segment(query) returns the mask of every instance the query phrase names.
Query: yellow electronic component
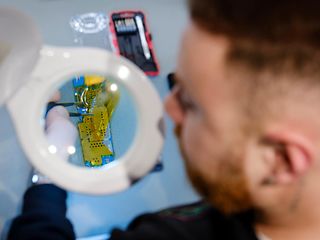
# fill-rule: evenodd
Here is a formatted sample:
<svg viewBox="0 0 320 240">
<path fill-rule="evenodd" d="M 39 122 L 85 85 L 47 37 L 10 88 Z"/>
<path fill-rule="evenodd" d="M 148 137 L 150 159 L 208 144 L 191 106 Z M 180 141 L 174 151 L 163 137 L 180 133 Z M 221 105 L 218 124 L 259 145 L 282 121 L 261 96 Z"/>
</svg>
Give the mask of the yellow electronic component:
<svg viewBox="0 0 320 240">
<path fill-rule="evenodd" d="M 94 109 L 94 116 L 86 116 L 83 118 L 83 122 L 79 123 L 78 125 L 83 152 L 84 161 L 90 163 L 91 166 L 99 166 L 103 165 L 102 162 L 102 156 L 108 156 L 114 153 L 104 145 L 104 138 L 106 133 L 107 125 L 109 121 L 106 109 L 105 107 L 100 107 L 100 109 Z"/>
<path fill-rule="evenodd" d="M 110 121 L 113 113 L 118 103 L 120 95 L 119 96 L 119 91 L 110 91 L 110 83 L 104 81 L 97 84 L 91 84 L 90 86 L 84 85 L 75 87 L 76 97 L 76 101 L 80 102 L 80 106 L 84 106 L 85 112 L 93 115 L 91 116 L 84 116 L 81 122 L 78 123 L 78 127 L 80 135 L 80 139 L 82 147 L 84 162 L 86 166 L 101 166 L 113 160 L 114 158 L 114 154 L 112 144 L 112 140 L 110 128 Z"/>
<path fill-rule="evenodd" d="M 85 75 L 84 77 L 85 85 L 90 86 L 96 84 L 98 84 L 102 83 L 105 79 L 104 77 L 96 75 Z"/>
</svg>

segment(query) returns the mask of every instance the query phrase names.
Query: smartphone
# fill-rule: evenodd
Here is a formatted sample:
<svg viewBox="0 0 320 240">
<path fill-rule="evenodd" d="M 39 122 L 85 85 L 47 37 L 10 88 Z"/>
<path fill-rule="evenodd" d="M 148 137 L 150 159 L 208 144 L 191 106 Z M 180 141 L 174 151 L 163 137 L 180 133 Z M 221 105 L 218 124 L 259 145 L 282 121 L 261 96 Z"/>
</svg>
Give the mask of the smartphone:
<svg viewBox="0 0 320 240">
<path fill-rule="evenodd" d="M 159 66 L 155 55 L 153 46 L 152 42 L 152 38 L 148 27 L 146 23 L 146 18 L 144 13 L 140 11 L 123 11 L 119 12 L 115 12 L 111 13 L 110 20 L 110 29 L 112 40 L 112 44 L 115 51 L 119 54 L 125 57 L 133 62 L 143 70 L 147 75 L 151 76 L 155 76 L 159 75 Z"/>
</svg>

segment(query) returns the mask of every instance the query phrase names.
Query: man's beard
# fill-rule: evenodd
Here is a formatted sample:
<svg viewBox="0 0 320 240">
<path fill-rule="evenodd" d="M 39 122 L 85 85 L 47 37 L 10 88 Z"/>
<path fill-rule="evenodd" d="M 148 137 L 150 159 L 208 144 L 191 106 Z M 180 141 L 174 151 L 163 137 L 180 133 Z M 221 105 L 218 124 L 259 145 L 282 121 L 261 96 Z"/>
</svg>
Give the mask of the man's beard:
<svg viewBox="0 0 320 240">
<path fill-rule="evenodd" d="M 253 205 L 250 196 L 244 172 L 241 164 L 242 162 L 239 155 L 234 152 L 227 152 L 212 160 L 219 163 L 218 169 L 213 169 L 213 175 L 209 175 L 209 176 L 193 166 L 186 153 L 182 145 L 181 138 L 181 126 L 176 126 L 175 132 L 178 139 L 181 153 L 184 160 L 187 173 L 192 184 L 199 194 L 216 208 L 227 215 L 244 211 L 250 209 Z"/>
</svg>

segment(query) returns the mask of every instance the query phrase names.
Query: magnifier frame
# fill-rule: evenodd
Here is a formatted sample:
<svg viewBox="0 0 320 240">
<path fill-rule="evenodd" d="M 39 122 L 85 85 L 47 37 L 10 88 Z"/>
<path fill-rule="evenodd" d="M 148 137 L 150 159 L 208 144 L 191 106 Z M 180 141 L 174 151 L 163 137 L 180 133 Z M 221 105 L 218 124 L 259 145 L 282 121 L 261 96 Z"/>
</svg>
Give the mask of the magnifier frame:
<svg viewBox="0 0 320 240">
<path fill-rule="evenodd" d="M 39 61 L 31 76 L 30 80 L 7 102 L 7 106 L 14 123 L 22 146 L 30 161 L 39 171 L 47 176 L 56 184 L 71 191 L 93 194 L 107 194 L 123 190 L 129 187 L 133 181 L 143 176 L 153 168 L 161 151 L 163 143 L 163 134 L 159 128 L 163 115 L 162 103 L 156 91 L 144 73 L 132 63 L 125 59 L 104 50 L 92 48 L 61 48 L 46 46 L 42 49 Z M 41 120 L 46 102 L 54 89 L 58 89 L 67 79 L 71 79 L 76 75 L 82 75 L 89 74 L 101 75 L 118 79 L 131 93 L 136 104 L 138 125 L 133 143 L 125 154 L 118 160 L 99 168 L 86 168 L 73 165 L 61 159 L 56 155 L 49 152 L 49 144 L 44 133 L 44 120 Z"/>
</svg>

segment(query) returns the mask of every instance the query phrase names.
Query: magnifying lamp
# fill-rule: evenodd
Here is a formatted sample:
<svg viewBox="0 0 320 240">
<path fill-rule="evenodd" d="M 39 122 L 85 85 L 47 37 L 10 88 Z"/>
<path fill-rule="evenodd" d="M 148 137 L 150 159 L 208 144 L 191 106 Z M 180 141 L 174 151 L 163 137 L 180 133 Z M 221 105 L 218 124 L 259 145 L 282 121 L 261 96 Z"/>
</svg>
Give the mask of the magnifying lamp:
<svg viewBox="0 0 320 240">
<path fill-rule="evenodd" d="M 42 46 L 41 38 L 31 19 L 27 16 L 15 10 L 8 8 L 0 8 L 0 88 L 4 91 L 0 98 L 0 103 L 7 106 L 13 122 L 21 145 L 32 165 L 58 185 L 69 190 L 91 194 L 107 194 L 123 190 L 129 187 L 133 182 L 147 174 L 157 162 L 163 143 L 163 134 L 161 127 L 163 113 L 161 101 L 156 91 L 144 73 L 132 63 L 125 59 L 103 50 L 91 48 L 65 48 L 49 46 Z M 94 75 L 105 76 L 115 84 L 110 88 L 117 91 L 117 86 L 123 86 L 130 94 L 134 103 L 137 119 L 137 127 L 131 146 L 118 160 L 99 167 L 82 167 L 71 164 L 67 161 L 61 159 L 55 152 L 46 137 L 44 130 L 44 111 L 53 89 L 58 89 L 69 79 L 86 75 Z M 96 113 L 88 113 L 89 117 Z"/>
</svg>

